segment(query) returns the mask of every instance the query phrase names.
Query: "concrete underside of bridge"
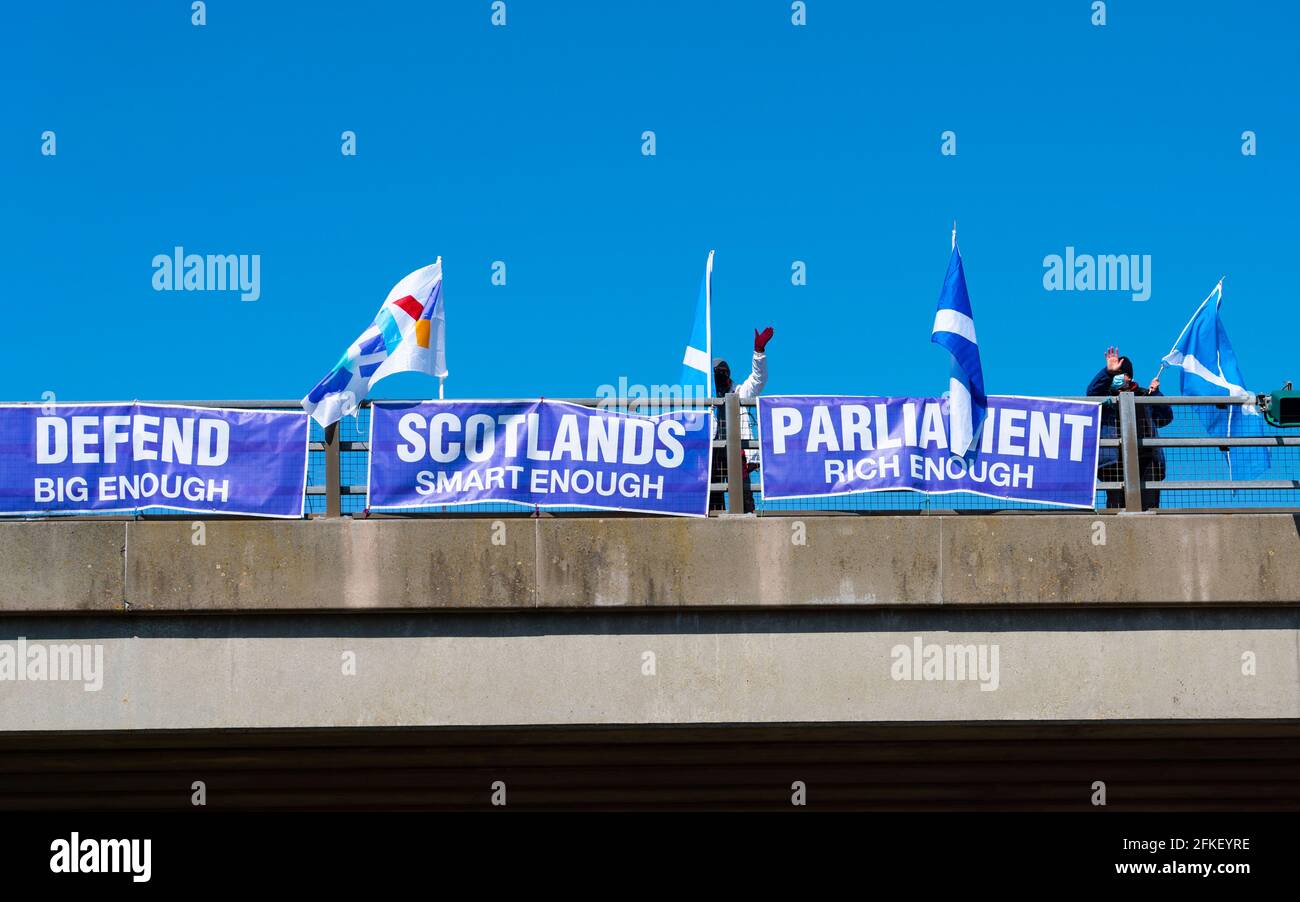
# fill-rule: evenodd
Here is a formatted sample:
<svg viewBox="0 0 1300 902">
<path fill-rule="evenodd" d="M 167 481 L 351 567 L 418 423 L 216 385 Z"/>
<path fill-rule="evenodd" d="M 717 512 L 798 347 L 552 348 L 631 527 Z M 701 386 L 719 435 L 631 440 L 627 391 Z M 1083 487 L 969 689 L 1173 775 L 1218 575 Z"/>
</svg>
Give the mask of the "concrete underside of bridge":
<svg viewBox="0 0 1300 902">
<path fill-rule="evenodd" d="M 830 808 L 1089 808 L 1093 781 L 1106 782 L 1110 808 L 1300 808 L 1300 531 L 1292 515 L 1003 515 L 749 518 L 697 521 L 634 518 L 2 523 L 0 540 L 0 807 L 189 807 L 192 781 L 205 783 L 210 807 L 486 807 L 493 781 L 506 783 L 513 807 L 788 807 L 794 780 Z M 34 650 L 62 656 L 63 673 L 32 665 Z"/>
</svg>

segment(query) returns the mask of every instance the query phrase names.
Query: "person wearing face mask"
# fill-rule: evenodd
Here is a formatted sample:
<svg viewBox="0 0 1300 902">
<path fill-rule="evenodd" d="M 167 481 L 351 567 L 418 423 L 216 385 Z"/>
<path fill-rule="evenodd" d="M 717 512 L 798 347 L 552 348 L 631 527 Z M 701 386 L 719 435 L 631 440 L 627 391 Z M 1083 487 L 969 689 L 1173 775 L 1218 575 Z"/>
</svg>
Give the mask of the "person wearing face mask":
<svg viewBox="0 0 1300 902">
<path fill-rule="evenodd" d="M 1105 354 L 1106 365 L 1090 382 L 1087 391 L 1088 396 L 1117 396 L 1122 392 L 1131 391 L 1144 396 L 1161 396 L 1159 378 L 1154 378 L 1145 390 L 1134 379 L 1134 367 L 1130 358 L 1119 355 L 1117 348 L 1109 347 Z M 1139 467 L 1144 486 L 1142 493 L 1143 509 L 1154 509 L 1159 507 L 1160 490 L 1145 488 L 1147 481 L 1165 479 L 1166 467 L 1163 449 L 1142 446 L 1139 455 Z M 1174 419 L 1170 405 L 1140 404 L 1136 406 L 1139 438 L 1151 438 L 1158 435 L 1158 428 L 1166 426 Z M 1123 481 L 1122 459 L 1118 447 L 1101 447 L 1099 453 L 1098 479 L 1104 481 Z M 1117 405 L 1109 404 L 1102 407 L 1101 438 L 1116 438 L 1120 436 Z M 1123 508 L 1125 503 L 1123 490 L 1107 490 L 1107 508 Z"/>
<path fill-rule="evenodd" d="M 766 346 L 775 333 L 770 325 L 761 332 L 755 328 L 751 372 L 740 385 L 733 383 L 728 363 L 719 357 L 713 360 L 715 392 L 719 398 L 733 391 L 742 399 L 758 398 L 767 382 Z M 749 475 L 759 467 L 758 451 L 744 450 L 745 470 L 743 485 L 745 513 L 752 513 L 755 508 Z M 754 407 L 741 407 L 741 440 L 752 440 L 756 435 L 754 421 Z M 725 450 L 714 455 L 714 482 L 725 482 L 727 478 L 727 461 Z M 725 412 L 717 407 L 715 419 L 715 439 L 725 440 L 727 436 Z M 710 510 L 725 510 L 725 492 L 710 492 Z"/>
</svg>

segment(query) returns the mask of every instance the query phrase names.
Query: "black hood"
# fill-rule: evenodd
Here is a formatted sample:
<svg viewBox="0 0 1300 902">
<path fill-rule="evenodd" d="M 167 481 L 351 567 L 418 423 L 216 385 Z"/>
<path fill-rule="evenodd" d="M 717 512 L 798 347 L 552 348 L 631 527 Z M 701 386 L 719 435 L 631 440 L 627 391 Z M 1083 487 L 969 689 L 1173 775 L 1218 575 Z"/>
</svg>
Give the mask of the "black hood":
<svg viewBox="0 0 1300 902">
<path fill-rule="evenodd" d="M 721 358 L 713 358 L 713 365 L 715 392 L 719 396 L 723 395 L 726 389 L 731 388 L 731 379 L 729 366 L 725 360 Z"/>
</svg>

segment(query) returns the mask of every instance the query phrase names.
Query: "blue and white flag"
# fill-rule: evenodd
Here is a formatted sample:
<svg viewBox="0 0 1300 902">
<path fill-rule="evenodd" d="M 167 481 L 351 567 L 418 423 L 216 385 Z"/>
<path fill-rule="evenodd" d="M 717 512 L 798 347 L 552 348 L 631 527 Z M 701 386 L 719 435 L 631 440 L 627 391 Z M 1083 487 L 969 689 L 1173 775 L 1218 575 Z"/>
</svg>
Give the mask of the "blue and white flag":
<svg viewBox="0 0 1300 902">
<path fill-rule="evenodd" d="M 447 374 L 445 355 L 445 315 L 442 293 L 441 257 L 435 263 L 410 273 L 393 287 L 371 324 L 347 350 L 331 370 L 302 401 L 302 407 L 323 427 L 335 423 L 343 416 L 354 413 L 373 385 L 388 375 L 398 372 L 422 372 L 444 379 Z"/>
<path fill-rule="evenodd" d="M 952 454 L 963 457 L 975 442 L 987 412 L 987 401 L 972 310 L 966 286 L 960 253 L 956 245 L 954 240 L 946 276 L 939 299 L 932 334 L 932 342 L 946 348 L 951 354 L 950 389 L 948 401 L 949 415 L 949 441 Z"/>
<path fill-rule="evenodd" d="M 1237 358 L 1219 315 L 1222 298 L 1221 280 L 1197 309 L 1162 362 L 1180 368 L 1180 394 L 1190 396 L 1216 396 L 1253 399 L 1256 395 L 1246 389 Z M 1194 408 L 1209 437 L 1247 437 L 1267 434 L 1266 424 L 1257 406 L 1253 404 L 1198 405 Z M 1238 448 L 1227 450 L 1230 478 L 1253 479 L 1268 469 L 1271 457 L 1267 448 Z"/>
<path fill-rule="evenodd" d="M 684 395 L 690 397 L 689 392 L 694 388 L 698 394 L 702 389 L 703 397 L 713 397 L 713 376 L 711 346 L 711 281 L 714 253 L 711 249 L 707 257 L 705 273 L 699 295 L 692 332 L 684 353 L 682 383 Z"/>
</svg>

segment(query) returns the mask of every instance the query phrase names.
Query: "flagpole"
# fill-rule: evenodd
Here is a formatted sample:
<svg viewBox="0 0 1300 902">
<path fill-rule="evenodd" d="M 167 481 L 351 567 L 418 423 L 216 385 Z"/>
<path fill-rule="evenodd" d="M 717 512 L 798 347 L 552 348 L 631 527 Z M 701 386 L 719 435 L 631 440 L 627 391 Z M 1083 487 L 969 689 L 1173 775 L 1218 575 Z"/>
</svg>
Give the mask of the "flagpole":
<svg viewBox="0 0 1300 902">
<path fill-rule="evenodd" d="M 709 368 L 706 378 L 706 391 L 709 397 L 713 396 L 715 389 L 713 380 L 712 363 L 711 310 L 712 280 L 712 274 L 714 254 L 715 250 L 711 249 L 706 260 L 705 311 L 706 324 L 706 364 Z"/>
<path fill-rule="evenodd" d="M 439 389 L 438 396 L 439 400 L 444 400 L 444 387 L 445 375 L 439 375 Z M 441 255 L 438 255 L 435 263 L 439 268 L 439 278 L 441 278 L 441 269 L 442 259 Z M 445 367 L 445 341 L 443 354 L 444 360 L 444 369 Z M 444 323 L 445 321 L 445 309 L 444 311 Z"/>
</svg>

